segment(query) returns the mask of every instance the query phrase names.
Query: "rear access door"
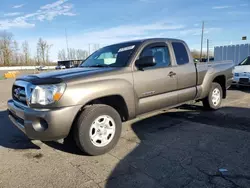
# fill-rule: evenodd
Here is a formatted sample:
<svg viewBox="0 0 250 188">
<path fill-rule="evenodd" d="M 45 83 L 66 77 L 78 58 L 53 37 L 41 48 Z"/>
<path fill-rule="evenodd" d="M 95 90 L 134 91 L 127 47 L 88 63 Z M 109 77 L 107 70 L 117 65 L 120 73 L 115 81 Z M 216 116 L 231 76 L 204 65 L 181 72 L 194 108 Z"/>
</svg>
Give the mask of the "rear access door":
<svg viewBox="0 0 250 188">
<path fill-rule="evenodd" d="M 177 81 L 178 99 L 178 103 L 183 103 L 192 100 L 194 100 L 196 95 L 197 90 L 196 89 L 196 85 L 197 79 L 196 81 L 197 76 L 196 69 L 195 65 L 193 61 L 193 58 L 188 55 L 191 54 L 187 52 L 189 52 L 187 45 L 183 42 L 179 41 L 173 41 L 171 42 L 176 65 L 175 64 L 174 72 L 176 73 L 177 77 Z"/>
</svg>

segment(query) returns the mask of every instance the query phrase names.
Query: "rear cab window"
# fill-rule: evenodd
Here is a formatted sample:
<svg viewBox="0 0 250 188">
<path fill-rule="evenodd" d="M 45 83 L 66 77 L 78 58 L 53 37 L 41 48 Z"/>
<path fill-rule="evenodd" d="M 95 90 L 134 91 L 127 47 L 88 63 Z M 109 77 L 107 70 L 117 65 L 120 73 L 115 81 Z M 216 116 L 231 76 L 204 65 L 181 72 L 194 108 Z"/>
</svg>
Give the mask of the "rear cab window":
<svg viewBox="0 0 250 188">
<path fill-rule="evenodd" d="M 175 56 L 177 65 L 183 65 L 189 63 L 189 58 L 186 48 L 184 44 L 180 42 L 172 42 L 173 49 Z"/>
</svg>

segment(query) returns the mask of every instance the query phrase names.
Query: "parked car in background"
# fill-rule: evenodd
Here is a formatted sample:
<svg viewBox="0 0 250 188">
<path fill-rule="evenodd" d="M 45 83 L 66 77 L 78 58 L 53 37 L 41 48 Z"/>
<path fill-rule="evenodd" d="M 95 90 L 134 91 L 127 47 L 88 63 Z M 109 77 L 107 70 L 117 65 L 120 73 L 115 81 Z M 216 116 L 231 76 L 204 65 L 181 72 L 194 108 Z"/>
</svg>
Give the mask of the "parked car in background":
<svg viewBox="0 0 250 188">
<path fill-rule="evenodd" d="M 233 71 L 234 74 L 233 85 L 242 86 L 250 86 L 250 56 L 247 57 L 240 63 L 236 66 L 235 67 Z"/>
<path fill-rule="evenodd" d="M 55 67 L 56 70 L 65 69 L 66 69 L 66 66 L 62 65 L 59 65 Z"/>
<path fill-rule="evenodd" d="M 56 69 L 68 69 L 78 67 L 79 65 L 80 64 L 84 61 L 82 60 L 66 60 L 62 61 L 58 61 L 58 65 Z"/>
<path fill-rule="evenodd" d="M 49 69 L 45 66 L 40 66 L 38 67 L 37 68 L 38 71 L 43 71 Z"/>
<path fill-rule="evenodd" d="M 122 127 L 122 123 L 147 113 L 157 110 L 176 107 L 190 101 L 202 101 L 203 105 L 206 109 L 215 110 L 219 108 L 223 99 L 227 97 L 227 90 L 231 85 L 233 78 L 232 70 L 234 65 L 232 61 L 228 61 L 208 63 L 195 63 L 188 47 L 184 41 L 176 39 L 161 39 L 157 38 L 125 42 L 108 46 L 97 51 L 90 56 L 77 68 L 21 77 L 16 79 L 12 91 L 12 99 L 8 101 L 9 116 L 12 122 L 30 138 L 46 141 L 62 139 L 72 133 L 75 142 L 81 150 L 91 155 L 98 155 L 103 154 L 111 150 L 117 143 L 121 134 Z"/>
</svg>

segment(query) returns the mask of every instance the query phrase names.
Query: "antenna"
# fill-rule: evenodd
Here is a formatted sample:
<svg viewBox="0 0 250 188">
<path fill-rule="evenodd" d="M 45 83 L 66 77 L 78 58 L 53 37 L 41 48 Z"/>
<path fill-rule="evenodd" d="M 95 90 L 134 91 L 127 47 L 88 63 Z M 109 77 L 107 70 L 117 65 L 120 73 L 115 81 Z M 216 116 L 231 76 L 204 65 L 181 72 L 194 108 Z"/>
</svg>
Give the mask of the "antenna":
<svg viewBox="0 0 250 188">
<path fill-rule="evenodd" d="M 67 31 L 65 27 L 65 37 L 66 41 L 67 53 L 67 58 L 69 58 L 69 53 L 68 40 Z"/>
</svg>

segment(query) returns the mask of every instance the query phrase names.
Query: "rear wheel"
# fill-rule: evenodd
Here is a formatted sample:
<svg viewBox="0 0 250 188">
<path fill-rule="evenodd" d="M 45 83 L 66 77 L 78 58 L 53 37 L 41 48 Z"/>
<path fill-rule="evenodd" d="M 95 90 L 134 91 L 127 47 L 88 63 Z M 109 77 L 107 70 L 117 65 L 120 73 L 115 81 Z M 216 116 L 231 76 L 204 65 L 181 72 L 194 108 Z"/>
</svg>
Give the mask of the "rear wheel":
<svg viewBox="0 0 250 188">
<path fill-rule="evenodd" d="M 208 96 L 202 100 L 203 104 L 204 107 L 209 110 L 215 110 L 219 108 L 221 104 L 222 100 L 222 95 L 223 93 L 221 85 L 217 83 L 212 83 L 212 86 Z"/>
<path fill-rule="evenodd" d="M 116 110 L 110 106 L 106 105 L 102 105 L 98 104 L 99 105 L 93 105 L 85 108 L 85 109 L 81 114 L 76 122 L 75 129 L 75 133 L 74 138 L 76 142 L 78 147 L 84 152 L 90 155 L 100 155 L 106 153 L 112 149 L 117 143 L 119 139 L 121 132 L 121 126 L 122 124 L 120 116 Z"/>
</svg>

